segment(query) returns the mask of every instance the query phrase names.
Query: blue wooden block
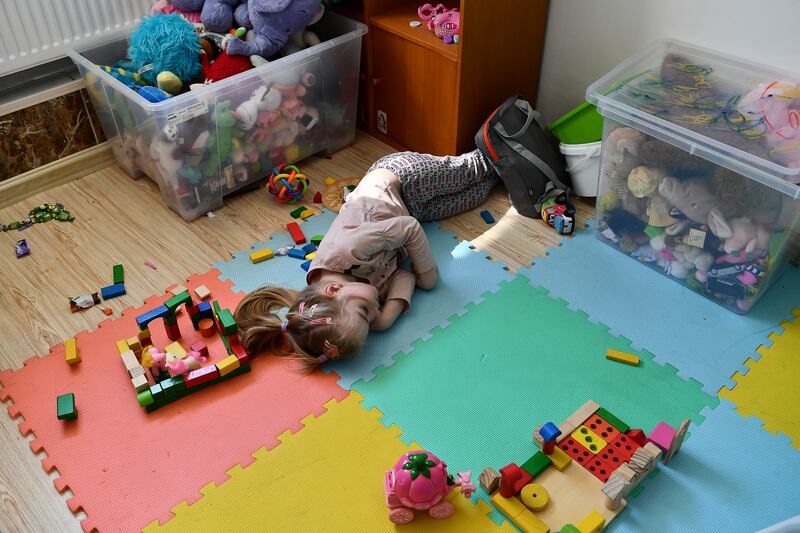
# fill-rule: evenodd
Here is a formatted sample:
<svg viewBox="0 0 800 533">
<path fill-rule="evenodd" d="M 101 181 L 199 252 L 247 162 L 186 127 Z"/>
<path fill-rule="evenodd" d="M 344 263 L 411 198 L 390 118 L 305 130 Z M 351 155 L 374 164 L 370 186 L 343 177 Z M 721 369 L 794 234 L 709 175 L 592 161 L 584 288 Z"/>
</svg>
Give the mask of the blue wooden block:
<svg viewBox="0 0 800 533">
<path fill-rule="evenodd" d="M 118 283 L 105 287 L 101 288 L 101 297 L 105 300 L 121 296 L 126 294 L 124 283 Z"/>
<path fill-rule="evenodd" d="M 306 244 L 302 249 L 306 255 L 313 252 L 317 251 L 317 247 L 313 244 Z"/>
<path fill-rule="evenodd" d="M 299 259 L 304 259 L 307 254 L 307 253 L 302 250 L 304 249 L 297 248 L 293 248 L 288 251 L 287 256 Z"/>
<path fill-rule="evenodd" d="M 144 330 L 151 321 L 157 318 L 167 318 L 171 314 L 169 310 L 165 305 L 160 305 L 162 306 L 157 307 L 152 310 L 140 315 L 136 319 L 137 324 L 140 330 Z"/>
<path fill-rule="evenodd" d="M 312 261 L 310 260 L 308 260 L 301 264 L 301 269 L 302 267 L 304 271 L 308 272 L 309 269 Z"/>
<path fill-rule="evenodd" d="M 487 210 L 480 211 L 480 215 L 487 224 L 491 224 L 495 222 L 495 220 L 491 213 Z"/>
<path fill-rule="evenodd" d="M 545 423 L 539 431 L 541 436 L 545 442 L 549 442 L 554 439 L 558 437 L 562 433 L 559 429 L 555 424 L 551 422 Z"/>
</svg>

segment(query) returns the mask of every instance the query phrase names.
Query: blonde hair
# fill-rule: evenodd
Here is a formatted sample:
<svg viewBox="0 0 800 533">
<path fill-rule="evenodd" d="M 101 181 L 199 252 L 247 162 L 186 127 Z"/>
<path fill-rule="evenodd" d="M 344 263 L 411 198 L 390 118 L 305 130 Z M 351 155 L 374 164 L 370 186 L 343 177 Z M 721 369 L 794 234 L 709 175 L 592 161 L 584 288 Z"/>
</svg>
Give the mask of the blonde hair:
<svg viewBox="0 0 800 533">
<path fill-rule="evenodd" d="M 248 294 L 238 305 L 235 314 L 235 319 L 238 325 L 240 341 L 250 355 L 266 351 L 279 355 L 290 355 L 297 357 L 302 371 L 310 371 L 322 362 L 320 358 L 324 353 L 326 341 L 336 347 L 339 358 L 351 355 L 360 350 L 364 339 L 357 335 L 343 316 L 342 305 L 331 296 L 324 293 L 324 284 L 316 283 L 301 291 L 265 285 Z M 284 322 L 276 313 L 283 308 L 288 308 Z M 324 319 L 330 319 L 326 324 Z"/>
</svg>

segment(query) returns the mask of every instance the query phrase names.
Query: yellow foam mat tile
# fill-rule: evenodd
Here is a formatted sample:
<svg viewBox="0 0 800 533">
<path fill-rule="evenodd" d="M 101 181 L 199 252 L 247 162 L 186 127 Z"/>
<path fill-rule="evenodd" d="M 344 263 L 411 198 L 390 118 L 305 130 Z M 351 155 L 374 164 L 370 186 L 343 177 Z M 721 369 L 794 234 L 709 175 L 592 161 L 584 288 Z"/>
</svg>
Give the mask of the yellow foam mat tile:
<svg viewBox="0 0 800 533">
<path fill-rule="evenodd" d="M 728 399 L 737 405 L 737 411 L 745 417 L 754 416 L 764 422 L 764 429 L 772 433 L 783 433 L 793 440 L 792 446 L 800 450 L 800 317 L 800 310 L 796 309 L 791 312 L 796 316 L 790 323 L 785 321 L 780 324 L 785 331 L 769 335 L 773 343 L 770 347 L 761 346 L 757 351 L 762 355 L 758 361 L 749 359 L 744 363 L 750 370 L 745 374 L 735 373 L 731 378 L 738 383 L 731 389 L 723 387 L 719 392 L 719 396 Z"/>
<path fill-rule="evenodd" d="M 413 523 L 398 528 L 388 520 L 389 510 L 385 504 L 384 474 L 404 452 L 419 447 L 415 442 L 409 447 L 398 438 L 402 431 L 395 426 L 387 428 L 378 419 L 383 416 L 377 409 L 366 410 L 360 403 L 364 397 L 352 391 L 341 403 L 333 400 L 325 405 L 327 412 L 318 418 L 310 416 L 303 420 L 304 428 L 295 434 L 287 432 L 278 437 L 283 443 L 270 451 L 263 447 L 252 454 L 256 460 L 245 468 L 238 466 L 227 472 L 231 479 L 218 486 L 212 483 L 199 490 L 204 496 L 190 506 L 185 502 L 172 509 L 176 517 L 162 525 L 152 522 L 143 531 L 249 531 L 395 532 L 404 528 L 413 532 L 466 531 L 516 531 L 508 523 L 499 526 L 486 515 L 492 510 L 483 500 L 474 505 L 455 489 L 448 498 L 457 507 L 454 517 L 444 520 L 432 520 L 426 512 L 418 511 Z"/>
</svg>

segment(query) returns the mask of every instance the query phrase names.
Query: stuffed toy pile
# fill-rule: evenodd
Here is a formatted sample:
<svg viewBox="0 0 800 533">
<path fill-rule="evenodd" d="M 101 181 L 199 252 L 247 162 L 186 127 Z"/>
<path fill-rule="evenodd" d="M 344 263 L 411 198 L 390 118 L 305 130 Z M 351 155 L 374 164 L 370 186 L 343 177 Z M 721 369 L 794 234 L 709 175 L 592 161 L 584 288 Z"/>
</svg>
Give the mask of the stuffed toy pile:
<svg viewBox="0 0 800 533">
<path fill-rule="evenodd" d="M 778 264 L 776 254 L 786 236 L 786 230 L 797 211 L 796 202 L 774 189 L 629 127 L 619 126 L 608 133 L 604 142 L 602 177 L 605 192 L 598 204 L 598 231 L 601 237 L 624 252 L 675 278 L 737 312 L 746 312 L 752 305 L 765 280 Z M 669 55 L 663 62 L 660 81 L 657 75 L 650 77 L 652 89 L 657 86 L 661 99 L 650 96 L 641 107 L 670 118 L 680 117 L 687 127 L 706 134 L 712 127 L 714 137 L 763 157 L 770 158 L 770 142 L 755 133 L 755 117 L 745 117 L 741 108 L 723 108 L 730 98 L 714 92 L 706 72 L 682 58 Z M 725 126 L 708 121 L 708 111 L 718 105 L 724 111 L 744 117 Z M 672 87 L 681 87 L 683 99 L 670 100 L 664 90 Z M 731 101 L 752 107 L 751 97 Z M 691 79 L 681 78 L 679 72 L 691 71 Z M 790 163 L 792 157 L 784 152 L 784 164 Z M 703 85 L 694 91 L 686 89 L 698 86 L 698 78 Z M 641 83 L 634 91 L 643 89 Z"/>
</svg>

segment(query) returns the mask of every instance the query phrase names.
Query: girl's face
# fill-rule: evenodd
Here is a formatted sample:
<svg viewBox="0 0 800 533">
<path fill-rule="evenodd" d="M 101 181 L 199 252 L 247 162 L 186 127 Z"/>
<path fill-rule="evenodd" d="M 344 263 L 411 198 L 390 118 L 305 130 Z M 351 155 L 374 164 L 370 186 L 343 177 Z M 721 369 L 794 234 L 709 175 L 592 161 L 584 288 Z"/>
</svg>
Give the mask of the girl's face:
<svg viewBox="0 0 800 533">
<path fill-rule="evenodd" d="M 330 283 L 325 290 L 342 303 L 343 312 L 346 316 L 354 335 L 364 338 L 368 335 L 370 324 L 377 318 L 379 311 L 378 290 L 367 283 L 355 282 Z"/>
</svg>

